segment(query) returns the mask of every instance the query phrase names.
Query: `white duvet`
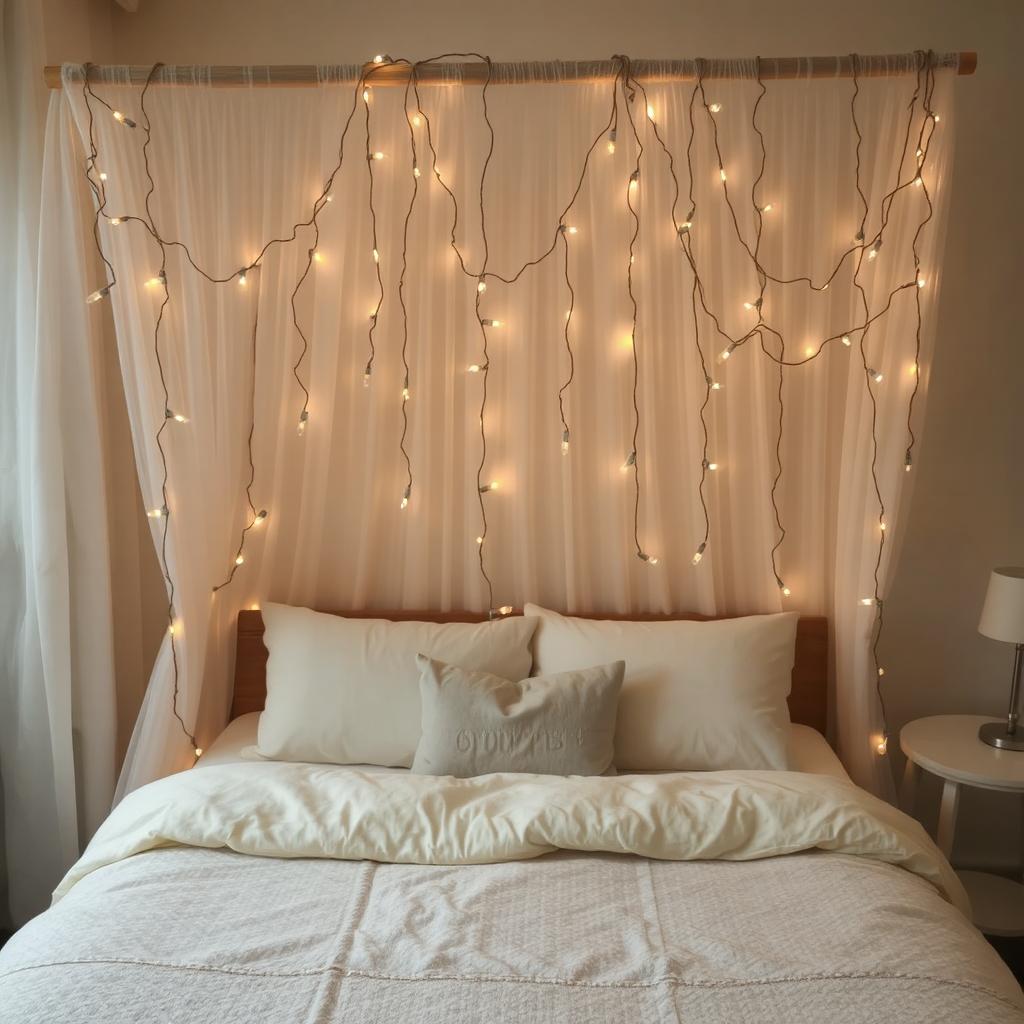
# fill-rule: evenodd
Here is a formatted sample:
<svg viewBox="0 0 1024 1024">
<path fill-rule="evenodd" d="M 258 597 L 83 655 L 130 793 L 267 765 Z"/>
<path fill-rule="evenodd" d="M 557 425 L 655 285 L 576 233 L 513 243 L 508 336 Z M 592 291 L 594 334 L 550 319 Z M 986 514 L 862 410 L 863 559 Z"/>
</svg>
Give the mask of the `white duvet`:
<svg viewBox="0 0 1024 1024">
<path fill-rule="evenodd" d="M 138 1022 L 337 1024 L 550 1024 L 563 1022 L 631 1024 L 876 1024 L 880 1021 L 1008 1024 L 1024 1020 L 1020 988 L 964 915 L 966 898 L 952 870 L 917 823 L 841 779 L 797 772 L 731 772 L 579 778 L 498 775 L 459 781 L 307 764 L 208 764 L 141 789 L 120 804 L 57 890 L 55 907 L 20 931 L 0 954 L 0 1019 L 5 1024 L 134 1024 Z"/>
<path fill-rule="evenodd" d="M 526 859 L 561 850 L 634 854 L 661 860 L 749 860 L 815 849 L 855 855 L 897 865 L 926 879 L 966 914 L 969 901 L 953 871 L 917 822 L 848 782 L 796 772 L 750 771 L 582 777 L 495 774 L 468 779 L 368 772 L 335 766 L 280 763 L 223 764 L 171 776 L 131 793 L 113 812 L 54 893 L 58 900 L 89 872 L 145 851 L 169 845 L 219 848 L 262 857 L 312 857 L 411 864 L 460 865 Z"/>
</svg>

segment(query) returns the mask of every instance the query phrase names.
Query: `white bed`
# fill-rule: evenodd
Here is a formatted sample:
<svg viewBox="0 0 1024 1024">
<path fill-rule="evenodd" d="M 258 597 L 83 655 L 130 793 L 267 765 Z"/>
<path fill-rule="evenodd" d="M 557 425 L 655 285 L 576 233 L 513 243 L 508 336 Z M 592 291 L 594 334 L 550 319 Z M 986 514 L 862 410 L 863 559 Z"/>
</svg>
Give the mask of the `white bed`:
<svg viewBox="0 0 1024 1024">
<path fill-rule="evenodd" d="M 235 720 L 195 768 L 127 799 L 100 833 L 54 908 L 22 929 L 0 955 L 0 1019 L 6 1024 L 182 1021 L 190 1024 L 428 1022 L 638 1022 L 724 1024 L 782 1022 L 1007 1022 L 1024 1020 L 1020 988 L 956 905 L 955 878 L 914 823 L 852 786 L 826 742 L 810 728 L 792 727 L 791 772 L 695 773 L 585 780 L 590 793 L 672 794 L 658 825 L 686 847 L 688 802 L 697 799 L 729 820 L 730 845 L 714 853 L 731 859 L 672 860 L 634 854 L 517 849 L 493 863 L 424 865 L 308 855 L 333 841 L 320 811 L 361 788 L 359 812 L 345 827 L 377 841 L 374 800 L 386 801 L 401 787 L 428 787 L 390 840 L 389 859 L 412 857 L 425 829 L 442 846 L 449 823 L 477 801 L 490 828 L 503 817 L 491 805 L 504 782 L 418 780 L 406 770 L 261 763 L 245 752 L 254 739 L 255 714 Z M 814 828 L 817 845 L 854 854 L 816 849 L 770 857 L 742 846 L 758 829 L 744 827 L 768 805 L 754 797 L 770 786 L 774 830 Z M 538 792 L 551 794 L 547 827 L 577 812 L 558 803 L 568 782 L 532 776 L 515 793 L 516 814 Z M 306 832 L 306 847 L 271 837 L 253 809 L 287 800 L 292 834 Z M 622 819 L 595 823 L 607 846 L 642 847 L 640 833 L 616 838 Z M 800 801 L 800 815 L 786 812 L 788 798 Z M 544 798 L 530 828 L 549 810 Z"/>
</svg>

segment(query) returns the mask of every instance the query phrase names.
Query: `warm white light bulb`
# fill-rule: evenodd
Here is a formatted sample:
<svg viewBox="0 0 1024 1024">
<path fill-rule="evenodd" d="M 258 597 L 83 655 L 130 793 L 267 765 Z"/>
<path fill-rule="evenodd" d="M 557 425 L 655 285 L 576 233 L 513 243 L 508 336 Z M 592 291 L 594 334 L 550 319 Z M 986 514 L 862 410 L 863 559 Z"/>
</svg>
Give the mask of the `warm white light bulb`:
<svg viewBox="0 0 1024 1024">
<path fill-rule="evenodd" d="M 384 60 L 384 56 L 380 54 L 373 56 L 373 64 L 381 64 Z"/>
<path fill-rule="evenodd" d="M 418 179 L 421 175 L 420 169 L 418 167 L 414 167 L 413 171 L 414 177 Z"/>
<path fill-rule="evenodd" d="M 885 669 L 882 667 L 878 667 L 877 672 L 878 676 L 881 677 L 885 675 Z"/>
<path fill-rule="evenodd" d="M 720 112 L 722 108 L 721 103 L 717 102 L 712 102 L 708 108 L 710 112 L 715 113 Z"/>
<path fill-rule="evenodd" d="M 370 97 L 370 88 L 364 88 L 362 96 L 364 103 L 368 102 Z"/>
<path fill-rule="evenodd" d="M 309 415 L 308 410 L 303 410 L 300 414 L 297 428 L 297 432 L 300 437 L 304 435 Z"/>
<path fill-rule="evenodd" d="M 404 510 L 408 507 L 409 501 L 408 497 L 403 496 L 400 503 L 400 510 Z"/>
<path fill-rule="evenodd" d="M 506 616 L 511 614 L 513 610 L 513 607 L 509 605 L 504 605 L 497 609 L 498 614 L 502 616 Z"/>
<path fill-rule="evenodd" d="M 567 229 L 568 234 L 572 235 L 576 235 L 578 232 L 578 228 L 575 226 L 569 226 Z"/>
<path fill-rule="evenodd" d="M 932 117 L 932 118 L 935 123 L 938 123 L 941 119 L 939 114 L 933 112 Z"/>
<path fill-rule="evenodd" d="M 498 328 L 502 326 L 502 321 L 495 319 L 482 319 L 481 322 L 483 326 L 487 326 L 491 327 Z"/>
<path fill-rule="evenodd" d="M 919 289 L 925 287 L 927 280 L 920 276 L 917 280 L 917 286 Z"/>
<path fill-rule="evenodd" d="M 876 604 L 875 598 L 871 597 L 866 597 L 861 599 L 859 603 L 863 606 L 871 606 Z"/>
<path fill-rule="evenodd" d="M 410 392 L 408 387 L 404 387 L 402 391 L 402 398 L 403 402 L 409 401 L 410 396 Z"/>
<path fill-rule="evenodd" d="M 122 222 L 122 218 L 117 216 L 109 218 L 108 223 L 114 226 L 120 225 Z"/>
<path fill-rule="evenodd" d="M 568 453 L 570 444 L 570 434 L 568 429 L 564 429 L 562 434 L 561 449 L 564 455 Z"/>
<path fill-rule="evenodd" d="M 246 282 L 246 272 L 244 269 L 238 272 L 238 282 L 240 286 L 245 286 Z"/>
<path fill-rule="evenodd" d="M 147 517 L 155 519 L 162 518 L 167 512 L 166 506 L 156 507 L 146 510 Z"/>
<path fill-rule="evenodd" d="M 726 182 L 727 178 L 726 172 L 724 168 L 720 168 L 720 179 L 722 182 Z"/>
<path fill-rule="evenodd" d="M 920 188 L 923 184 L 923 179 L 919 174 L 914 180 L 914 185 Z"/>
<path fill-rule="evenodd" d="M 651 565 L 657 565 L 659 560 L 655 557 L 650 555 L 645 552 L 638 552 L 637 555 L 639 559 Z"/>
<path fill-rule="evenodd" d="M 372 251 L 372 256 L 375 263 L 379 263 L 380 257 L 379 251 L 375 247 Z"/>
<path fill-rule="evenodd" d="M 379 161 L 384 159 L 385 154 L 381 151 L 375 151 L 372 155 L 372 159 Z"/>
<path fill-rule="evenodd" d="M 201 757 L 203 753 L 203 749 L 199 747 L 195 747 L 194 752 L 197 759 Z"/>
<path fill-rule="evenodd" d="M 179 413 L 175 413 L 172 418 L 173 418 L 175 422 L 183 424 L 189 422 L 188 418 L 183 415 Z"/>
<path fill-rule="evenodd" d="M 499 481 L 490 481 L 490 482 L 479 486 L 480 494 L 499 489 Z"/>
<path fill-rule="evenodd" d="M 721 382 L 716 381 L 712 381 L 709 386 L 711 390 L 716 391 L 721 390 L 723 386 Z"/>
<path fill-rule="evenodd" d="M 481 372 L 482 367 L 478 364 L 470 364 L 467 368 L 467 372 L 472 373 L 477 373 Z"/>
<path fill-rule="evenodd" d="M 481 536 L 477 536 L 475 540 L 476 544 L 478 545 L 482 545 L 484 540 L 485 539 Z"/>
<path fill-rule="evenodd" d="M 87 304 L 93 304 L 99 301 L 109 295 L 112 285 L 107 285 L 89 294 L 86 300 Z"/>
<path fill-rule="evenodd" d="M 879 741 L 876 744 L 875 748 L 877 753 L 881 756 L 883 756 L 887 753 L 888 737 L 883 735 Z"/>
<path fill-rule="evenodd" d="M 239 566 L 243 564 L 245 560 L 244 555 L 240 553 L 240 554 L 236 556 L 235 563 L 236 566 Z"/>
<path fill-rule="evenodd" d="M 779 588 L 782 596 L 787 597 L 791 596 L 791 591 L 789 587 L 781 583 L 780 582 Z"/>
<path fill-rule="evenodd" d="M 108 180 L 108 174 L 105 172 L 100 172 L 99 175 L 99 179 L 104 182 Z"/>
<path fill-rule="evenodd" d="M 655 117 L 655 111 L 652 105 L 648 104 L 646 109 L 647 117 L 653 121 Z"/>
<path fill-rule="evenodd" d="M 706 468 L 710 471 L 716 471 L 719 467 L 716 462 L 708 462 Z"/>
<path fill-rule="evenodd" d="M 850 347 L 852 343 L 849 335 L 843 335 L 841 339 L 843 346 Z"/>
<path fill-rule="evenodd" d="M 761 208 L 761 213 L 766 213 L 770 212 L 773 208 L 773 203 L 769 203 Z"/>
<path fill-rule="evenodd" d="M 609 140 L 607 144 L 607 152 L 610 154 L 614 154 L 616 150 L 616 146 L 615 141 Z"/>
<path fill-rule="evenodd" d="M 124 125 L 132 128 L 136 127 L 136 122 L 129 118 L 119 110 L 115 110 L 111 112 L 115 120 Z M 937 116 L 935 119 L 938 120 Z"/>
<path fill-rule="evenodd" d="M 418 127 L 421 125 L 422 121 L 421 117 L 418 115 L 414 115 L 412 118 L 412 124 L 414 127 Z"/>
<path fill-rule="evenodd" d="M 877 383 L 880 383 L 883 379 L 883 374 L 875 369 L 869 369 L 868 372 L 869 376 Z"/>
<path fill-rule="evenodd" d="M 478 281 L 477 289 L 478 293 L 484 293 L 487 289 L 487 285 L 484 279 L 481 277 Z"/>
<path fill-rule="evenodd" d="M 312 259 L 316 262 L 321 264 L 323 261 L 323 256 L 318 250 L 314 250 L 312 255 Z"/>
</svg>

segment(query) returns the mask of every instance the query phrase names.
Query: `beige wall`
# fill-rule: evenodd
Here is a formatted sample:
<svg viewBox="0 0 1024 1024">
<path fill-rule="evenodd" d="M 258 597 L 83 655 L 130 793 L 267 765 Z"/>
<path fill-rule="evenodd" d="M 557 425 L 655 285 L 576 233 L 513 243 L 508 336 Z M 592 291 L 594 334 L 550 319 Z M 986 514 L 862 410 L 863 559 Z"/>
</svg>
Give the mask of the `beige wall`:
<svg viewBox="0 0 1024 1024">
<path fill-rule="evenodd" d="M 1015 52 L 1024 28 L 1024 5 L 1017 0 L 789 0 L 767 3 L 762 0 L 640 0 L 627 4 L 605 0 L 291 0 L 140 0 L 140 12 L 129 15 L 106 0 L 46 0 L 51 22 L 49 60 L 113 60 L 126 63 L 282 63 L 355 62 L 381 51 L 417 58 L 447 51 L 477 49 L 497 59 L 588 58 L 623 52 L 639 57 L 787 55 L 975 49 L 980 53 L 978 74 L 957 83 L 955 121 L 957 138 L 946 264 L 938 310 L 938 340 L 908 533 L 889 604 L 884 652 L 892 726 L 923 715 L 945 712 L 1002 713 L 1008 686 L 1011 650 L 978 636 L 975 625 L 990 565 L 1024 562 L 1024 468 L 1019 452 L 1024 430 L 1024 338 L 1019 315 L 1024 205 L 1017 187 L 1024 162 L 1020 107 L 1024 99 L 1024 63 Z M 1019 864 L 1021 814 L 1013 798 L 969 793 L 964 798 L 958 854 L 962 860 Z"/>
</svg>

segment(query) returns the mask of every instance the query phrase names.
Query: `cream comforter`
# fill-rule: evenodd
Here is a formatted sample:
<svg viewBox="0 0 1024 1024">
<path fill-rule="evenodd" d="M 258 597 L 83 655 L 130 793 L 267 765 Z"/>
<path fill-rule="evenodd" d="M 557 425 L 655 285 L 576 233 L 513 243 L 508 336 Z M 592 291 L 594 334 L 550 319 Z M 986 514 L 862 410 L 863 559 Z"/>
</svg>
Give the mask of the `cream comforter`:
<svg viewBox="0 0 1024 1024">
<path fill-rule="evenodd" d="M 496 775 L 465 781 L 307 765 L 239 764 L 183 773 L 139 790 L 119 805 L 56 892 L 57 906 L 18 934 L 0 956 L 0 1019 L 11 1022 L 186 1020 L 193 1024 L 265 1020 L 323 1024 L 329 1021 L 673 1021 L 1015 1021 L 1023 1019 L 1020 990 L 996 956 L 961 914 L 967 902 L 955 875 L 917 823 L 844 781 L 792 772 L 677 774 L 587 779 Z"/>
</svg>

